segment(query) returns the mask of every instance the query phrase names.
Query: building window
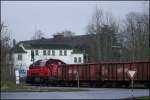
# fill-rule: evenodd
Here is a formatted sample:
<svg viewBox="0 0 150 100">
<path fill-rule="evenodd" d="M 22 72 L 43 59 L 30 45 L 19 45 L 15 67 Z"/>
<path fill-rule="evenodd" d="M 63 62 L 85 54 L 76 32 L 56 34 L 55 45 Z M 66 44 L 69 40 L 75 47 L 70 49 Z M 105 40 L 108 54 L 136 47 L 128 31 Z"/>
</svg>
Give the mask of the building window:
<svg viewBox="0 0 150 100">
<path fill-rule="evenodd" d="M 79 63 L 81 63 L 81 57 L 78 58 Z"/>
<path fill-rule="evenodd" d="M 43 50 L 43 55 L 46 55 L 46 50 Z"/>
<path fill-rule="evenodd" d="M 60 50 L 59 53 L 60 56 L 62 56 L 62 50 Z"/>
<path fill-rule="evenodd" d="M 37 55 L 39 55 L 38 50 L 36 50 L 35 53 Z"/>
<path fill-rule="evenodd" d="M 64 56 L 67 56 L 67 50 L 64 50 Z"/>
<path fill-rule="evenodd" d="M 52 50 L 52 55 L 55 56 L 55 50 Z"/>
<path fill-rule="evenodd" d="M 20 54 L 18 54 L 18 60 L 22 60 L 22 55 Z"/>
<path fill-rule="evenodd" d="M 50 55 L 50 50 L 48 50 L 48 55 Z"/>
<path fill-rule="evenodd" d="M 74 62 L 77 63 L 77 57 L 74 57 Z"/>
</svg>

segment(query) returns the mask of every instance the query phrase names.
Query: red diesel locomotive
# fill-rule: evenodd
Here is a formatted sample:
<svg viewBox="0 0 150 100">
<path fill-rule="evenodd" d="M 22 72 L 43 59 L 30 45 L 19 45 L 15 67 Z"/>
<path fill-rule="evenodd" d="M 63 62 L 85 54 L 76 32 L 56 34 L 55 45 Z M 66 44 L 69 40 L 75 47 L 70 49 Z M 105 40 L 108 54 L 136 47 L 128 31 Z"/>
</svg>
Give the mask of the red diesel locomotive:
<svg viewBox="0 0 150 100">
<path fill-rule="evenodd" d="M 123 86 L 128 87 L 130 83 L 130 79 L 126 72 L 129 70 L 135 70 L 136 72 L 134 79 L 135 84 L 136 83 L 139 83 L 150 82 L 150 62 L 138 62 L 118 63 L 109 63 L 89 64 L 66 64 L 63 62 L 57 59 L 51 59 L 47 60 L 41 60 L 37 61 L 30 66 L 28 71 L 27 72 L 27 82 L 31 84 L 37 83 L 51 85 L 71 86 L 76 86 L 77 84 L 77 78 L 79 81 L 81 87 L 81 85 L 95 87 L 95 86 L 98 87 L 104 86 L 108 87 L 119 87 Z"/>
</svg>

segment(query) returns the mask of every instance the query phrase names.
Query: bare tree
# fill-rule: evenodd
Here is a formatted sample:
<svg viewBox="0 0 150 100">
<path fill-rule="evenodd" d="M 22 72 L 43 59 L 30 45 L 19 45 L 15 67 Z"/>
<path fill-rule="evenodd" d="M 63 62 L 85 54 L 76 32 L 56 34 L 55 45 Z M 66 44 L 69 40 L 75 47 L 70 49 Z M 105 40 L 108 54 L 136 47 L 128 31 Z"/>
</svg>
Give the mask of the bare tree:
<svg viewBox="0 0 150 100">
<path fill-rule="evenodd" d="M 130 60 L 135 61 L 139 60 L 138 61 L 144 60 L 148 60 L 149 56 L 149 35 L 150 37 L 149 32 L 149 15 L 144 13 L 140 13 L 132 12 L 133 13 L 129 13 L 126 17 L 125 24 L 124 28 L 125 26 L 124 32 L 126 36 L 126 41 L 125 43 L 128 49 L 129 55 Z"/>
<path fill-rule="evenodd" d="M 37 30 L 34 34 L 32 38 L 34 40 L 40 39 L 44 37 L 44 33 L 40 30 Z"/>
<path fill-rule="evenodd" d="M 94 14 L 93 14 L 91 22 L 88 24 L 87 29 L 87 34 L 91 34 L 92 37 L 94 37 L 90 39 L 92 40 L 89 40 L 91 44 L 91 56 L 94 56 L 96 61 L 96 62 L 105 61 L 109 61 L 113 59 L 113 57 L 112 46 L 117 44 L 116 33 L 117 33 L 119 28 L 117 24 L 112 16 L 112 15 L 107 16 L 109 15 L 104 14 L 102 10 L 98 8 L 96 8 Z"/>
<path fill-rule="evenodd" d="M 101 9 L 96 8 L 94 14 L 93 14 L 91 22 L 88 24 L 87 30 L 87 34 L 90 34 L 95 37 L 90 39 L 92 40 L 89 40 L 91 44 L 90 47 L 91 45 L 91 51 L 90 56 L 92 57 L 93 56 L 96 58 L 93 60 L 96 60 L 96 62 L 101 61 L 102 54 L 102 50 L 101 45 L 104 45 L 101 43 L 100 45 L 101 38 L 100 40 L 101 37 L 99 36 L 102 36 L 97 34 L 101 34 L 101 29 L 103 22 L 103 13 Z M 96 46 L 96 47 L 93 45 L 94 43 Z M 96 52 L 92 52 L 95 50 L 96 50 Z"/>
<path fill-rule="evenodd" d="M 13 72 L 12 73 L 13 69 L 13 65 L 9 65 L 13 63 L 9 61 L 12 59 L 10 59 L 11 57 L 10 51 L 11 53 L 10 49 L 11 51 L 11 44 L 12 40 L 11 42 L 11 36 L 8 30 L 8 27 L 3 23 L 1 23 L 1 40 L 0 44 L 1 48 L 1 60 L 0 58 L 1 62 L 1 67 L 0 65 L 1 69 L 1 79 L 4 81 L 8 80 L 7 81 L 11 79 L 13 75 L 12 76 Z"/>
</svg>

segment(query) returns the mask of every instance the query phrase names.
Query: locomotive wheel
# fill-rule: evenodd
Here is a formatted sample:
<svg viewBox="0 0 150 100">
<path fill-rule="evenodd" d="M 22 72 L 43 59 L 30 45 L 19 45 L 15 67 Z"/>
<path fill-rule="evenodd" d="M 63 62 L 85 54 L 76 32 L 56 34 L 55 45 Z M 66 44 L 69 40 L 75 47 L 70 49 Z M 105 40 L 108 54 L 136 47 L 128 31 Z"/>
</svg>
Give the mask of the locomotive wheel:
<svg viewBox="0 0 150 100">
<path fill-rule="evenodd" d="M 36 77 L 35 76 L 34 81 L 38 83 L 42 81 L 41 80 L 40 77 Z"/>
</svg>

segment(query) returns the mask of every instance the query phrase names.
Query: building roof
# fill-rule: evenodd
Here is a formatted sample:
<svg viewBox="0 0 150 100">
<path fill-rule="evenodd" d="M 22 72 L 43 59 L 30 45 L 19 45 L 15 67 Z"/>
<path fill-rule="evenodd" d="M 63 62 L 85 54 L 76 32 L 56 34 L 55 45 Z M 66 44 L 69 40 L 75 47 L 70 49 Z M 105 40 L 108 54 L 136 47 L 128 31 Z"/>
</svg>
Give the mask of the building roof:
<svg viewBox="0 0 150 100">
<path fill-rule="evenodd" d="M 17 46 L 11 50 L 15 53 L 26 53 L 28 52 L 24 51 L 22 47 Z"/>
<path fill-rule="evenodd" d="M 66 37 L 61 36 L 47 39 L 46 38 L 36 39 L 38 40 L 33 40 L 21 41 L 14 47 L 17 53 L 17 50 L 18 50 L 19 53 L 21 51 L 18 49 L 16 48 L 18 48 L 19 44 L 21 44 L 22 43 L 25 49 L 76 49 L 78 51 L 83 50 L 89 47 L 86 44 L 88 43 L 86 42 L 89 38 L 89 35 L 82 35 L 78 36 L 74 36 Z"/>
</svg>

